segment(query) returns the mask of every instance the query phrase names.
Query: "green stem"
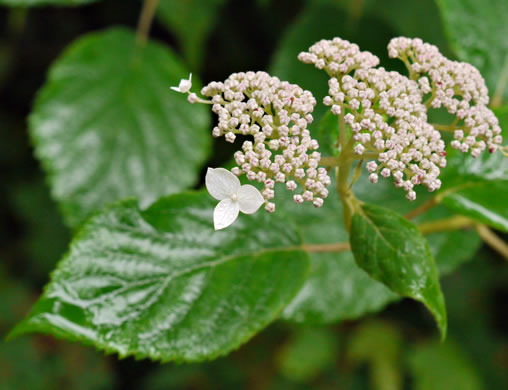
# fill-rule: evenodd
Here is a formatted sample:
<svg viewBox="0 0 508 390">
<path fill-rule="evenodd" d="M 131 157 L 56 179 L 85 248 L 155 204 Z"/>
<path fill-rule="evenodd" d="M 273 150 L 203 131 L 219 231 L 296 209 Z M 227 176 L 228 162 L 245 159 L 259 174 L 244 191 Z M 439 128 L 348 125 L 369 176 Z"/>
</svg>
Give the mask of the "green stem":
<svg viewBox="0 0 508 390">
<path fill-rule="evenodd" d="M 486 226 L 478 223 L 475 227 L 477 232 L 484 242 L 486 243 L 500 254 L 502 255 L 505 260 L 508 260 L 508 246 L 506 242 L 500 238 L 490 229 Z"/>
<path fill-rule="evenodd" d="M 136 35 L 136 41 L 139 46 L 144 46 L 148 40 L 148 36 L 155 12 L 159 3 L 159 0 L 144 0 L 142 10 L 139 19 Z"/>
<path fill-rule="evenodd" d="M 505 59 L 503 70 L 499 79 L 497 88 L 496 89 L 494 96 L 491 103 L 491 107 L 494 108 L 501 106 L 503 102 L 503 94 L 506 87 L 508 83 L 508 54 Z"/>
<path fill-rule="evenodd" d="M 321 252 L 336 252 L 347 251 L 351 250 L 349 242 L 339 242 L 341 243 L 313 244 L 303 244 L 302 249 L 308 252 L 318 253 Z"/>
<path fill-rule="evenodd" d="M 456 215 L 448 218 L 440 219 L 435 221 L 423 223 L 418 226 L 420 230 L 423 234 L 426 234 L 434 232 L 449 231 L 460 229 L 462 228 L 474 226 L 475 222 L 468 218 L 460 215 Z"/>
<path fill-rule="evenodd" d="M 424 105 L 427 107 L 425 108 L 430 108 L 432 102 L 436 96 L 436 89 L 434 88 L 433 87 L 431 96 L 424 102 Z"/>
<path fill-rule="evenodd" d="M 418 225 L 421 232 L 426 235 L 436 232 L 449 231 L 456 230 L 468 227 L 474 227 L 483 241 L 503 256 L 508 261 L 508 245 L 490 229 L 484 225 L 475 222 L 468 218 L 461 216 L 454 216 Z M 351 250 L 349 242 L 339 242 L 337 243 L 313 244 L 303 244 L 299 247 L 308 252 L 338 252 Z"/>
<path fill-rule="evenodd" d="M 322 157 L 320 160 L 320 165 L 321 165 L 325 167 L 335 167 L 339 166 L 339 158 L 337 157 Z"/>
<path fill-rule="evenodd" d="M 459 128 L 453 124 L 449 125 L 445 125 L 433 123 L 431 124 L 436 130 L 443 131 L 452 132 Z"/>
<path fill-rule="evenodd" d="M 418 207 L 414 209 L 405 215 L 406 219 L 410 220 L 426 212 L 430 209 L 438 205 L 438 200 L 435 196 Z"/>
<path fill-rule="evenodd" d="M 354 160 L 350 158 L 353 143 L 348 142 L 346 134 L 346 126 L 344 118 L 344 113 L 343 110 L 339 117 L 339 141 L 340 149 L 339 164 L 336 169 L 336 187 L 343 206 L 344 220 L 345 227 L 349 232 L 351 224 L 351 220 L 358 202 L 351 189 L 349 182 L 349 176 Z"/>
</svg>

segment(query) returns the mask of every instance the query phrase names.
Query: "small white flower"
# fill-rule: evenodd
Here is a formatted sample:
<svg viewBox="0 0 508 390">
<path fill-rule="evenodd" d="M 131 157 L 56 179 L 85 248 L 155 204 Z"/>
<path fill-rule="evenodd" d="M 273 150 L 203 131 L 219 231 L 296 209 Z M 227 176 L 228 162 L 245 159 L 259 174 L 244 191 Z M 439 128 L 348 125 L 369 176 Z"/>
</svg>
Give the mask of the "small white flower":
<svg viewBox="0 0 508 390">
<path fill-rule="evenodd" d="M 246 214 L 254 214 L 265 201 L 260 191 L 251 185 L 241 185 L 239 179 L 231 172 L 223 168 L 208 168 L 205 179 L 206 187 L 211 196 L 220 201 L 214 211 L 214 226 L 215 230 L 223 229 L 231 225 L 236 219 L 240 211 Z"/>
<path fill-rule="evenodd" d="M 186 79 L 181 79 L 180 83 L 179 83 L 178 87 L 171 87 L 171 89 L 181 93 L 185 93 L 189 92 L 192 86 L 192 80 L 191 82 L 192 77 L 192 73 L 191 73 L 188 80 Z"/>
</svg>

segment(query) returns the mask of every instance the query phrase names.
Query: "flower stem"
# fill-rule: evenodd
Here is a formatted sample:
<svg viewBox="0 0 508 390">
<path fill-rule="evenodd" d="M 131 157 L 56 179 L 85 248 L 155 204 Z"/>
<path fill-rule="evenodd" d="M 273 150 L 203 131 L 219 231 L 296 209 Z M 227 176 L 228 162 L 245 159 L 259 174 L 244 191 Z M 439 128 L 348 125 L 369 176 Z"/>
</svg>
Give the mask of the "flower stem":
<svg viewBox="0 0 508 390">
<path fill-rule="evenodd" d="M 503 102 L 503 94 L 506 87 L 508 83 L 508 54 L 505 59 L 503 70 L 499 79 L 497 88 L 496 89 L 494 96 L 491 103 L 491 107 L 494 108 L 501 106 Z"/>
<path fill-rule="evenodd" d="M 424 234 L 429 234 L 429 233 L 445 231 L 450 231 L 468 227 L 471 227 L 475 225 L 475 222 L 468 218 L 460 215 L 454 216 L 429 222 L 423 223 L 418 225 L 419 230 Z"/>
<path fill-rule="evenodd" d="M 484 225 L 476 223 L 468 218 L 461 216 L 455 216 L 446 218 L 418 225 L 421 232 L 426 235 L 435 232 L 450 231 L 474 226 L 477 232 L 484 242 L 490 246 L 500 254 L 504 259 L 508 260 L 508 245 L 490 229 Z M 300 248 L 311 253 L 339 252 L 352 250 L 351 249 L 349 242 L 340 242 L 336 243 L 314 244 L 302 244 Z"/>
<path fill-rule="evenodd" d="M 339 164 L 336 169 L 336 187 L 343 206 L 344 219 L 344 223 L 347 230 L 350 231 L 351 220 L 358 202 L 351 189 L 349 182 L 349 176 L 354 160 L 350 158 L 353 143 L 348 143 L 346 132 L 346 126 L 344 118 L 344 111 L 342 111 L 339 117 L 339 141 L 340 149 Z"/>
<path fill-rule="evenodd" d="M 490 229 L 486 226 L 478 223 L 475 227 L 477 232 L 484 242 L 486 243 L 500 254 L 506 260 L 508 260 L 508 247 L 507 243 L 500 238 Z"/>
<path fill-rule="evenodd" d="M 445 125 L 433 123 L 431 124 L 436 130 L 443 131 L 452 132 L 459 128 L 458 127 L 452 124 L 450 125 Z"/>
<path fill-rule="evenodd" d="M 322 157 L 320 160 L 320 165 L 321 165 L 325 167 L 335 167 L 339 166 L 339 158 L 335 157 Z"/>
<path fill-rule="evenodd" d="M 139 19 L 136 35 L 136 41 L 138 46 L 142 46 L 146 44 L 148 37 L 149 32 L 153 19 L 156 10 L 160 0 L 144 0 L 143 5 Z"/>
<path fill-rule="evenodd" d="M 406 219 L 410 220 L 426 212 L 430 209 L 438 205 L 437 197 L 433 197 L 419 206 L 414 209 L 405 215 Z"/>
<path fill-rule="evenodd" d="M 349 251 L 351 249 L 349 242 L 339 242 L 341 243 L 318 244 L 303 244 L 302 249 L 308 252 L 314 253 L 333 252 Z"/>
</svg>

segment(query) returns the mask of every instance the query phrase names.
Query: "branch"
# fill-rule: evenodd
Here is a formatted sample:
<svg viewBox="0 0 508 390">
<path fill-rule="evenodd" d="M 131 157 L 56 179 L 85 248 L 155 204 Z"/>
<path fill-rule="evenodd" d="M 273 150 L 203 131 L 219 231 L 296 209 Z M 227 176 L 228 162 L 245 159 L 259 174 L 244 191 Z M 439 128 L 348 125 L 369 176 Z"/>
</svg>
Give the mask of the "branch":
<svg viewBox="0 0 508 390">
<path fill-rule="evenodd" d="M 508 246 L 506 242 L 500 238 L 490 229 L 486 226 L 478 223 L 475 227 L 477 232 L 484 242 L 494 249 L 496 251 L 506 260 L 508 260 Z"/>
<path fill-rule="evenodd" d="M 303 244 L 302 249 L 308 252 L 316 253 L 331 252 L 336 252 L 347 251 L 351 250 L 349 242 L 342 242 L 340 243 L 318 244 Z"/>
<path fill-rule="evenodd" d="M 405 216 L 406 219 L 410 220 L 424 213 L 430 209 L 438 205 L 437 197 L 433 197 L 408 213 Z"/>
<path fill-rule="evenodd" d="M 452 132 L 454 131 L 459 128 L 453 124 L 449 125 L 444 125 L 435 123 L 431 123 L 431 124 L 436 130 L 443 131 Z"/>
<path fill-rule="evenodd" d="M 508 84 L 508 56 L 507 54 L 504 65 L 503 70 L 499 79 L 497 88 L 491 103 L 491 107 L 494 108 L 501 106 L 503 101 L 503 94 L 507 84 Z"/>
<path fill-rule="evenodd" d="M 322 157 L 320 160 L 319 164 L 325 167 L 335 167 L 339 166 L 339 159 L 336 157 Z"/>
<path fill-rule="evenodd" d="M 143 5 L 138 24 L 136 35 L 136 41 L 139 47 L 145 45 L 148 39 L 148 36 L 155 12 L 159 3 L 159 0 L 144 0 Z"/>
<path fill-rule="evenodd" d="M 445 231 L 450 231 L 468 227 L 471 227 L 475 225 L 475 221 L 463 216 L 458 215 L 450 217 L 441 219 L 429 222 L 423 223 L 418 225 L 419 230 L 424 234 L 429 234 L 429 233 Z"/>
</svg>

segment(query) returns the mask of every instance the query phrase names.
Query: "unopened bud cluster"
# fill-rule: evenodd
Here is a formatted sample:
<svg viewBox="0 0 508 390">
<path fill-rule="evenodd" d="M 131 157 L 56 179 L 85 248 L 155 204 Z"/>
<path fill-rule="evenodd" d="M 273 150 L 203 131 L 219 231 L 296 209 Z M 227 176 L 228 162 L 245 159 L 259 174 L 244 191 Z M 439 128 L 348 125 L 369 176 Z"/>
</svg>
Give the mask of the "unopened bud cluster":
<svg viewBox="0 0 508 390">
<path fill-rule="evenodd" d="M 233 73 L 225 82 L 213 82 L 203 88 L 201 93 L 212 99 L 214 113 L 218 114 L 218 125 L 211 131 L 214 137 L 224 136 L 227 141 L 233 143 L 238 135 L 252 136 L 254 141 L 244 141 L 241 149 L 233 155 L 238 165 L 231 170 L 237 176 L 245 175 L 248 180 L 263 183 L 264 187 L 261 192 L 266 202 L 265 209 L 270 212 L 275 211 L 275 204 L 269 201 L 275 197 L 275 183 L 284 183 L 288 190 L 294 191 L 301 186 L 301 192 L 293 196 L 296 203 L 311 202 L 317 207 L 321 207 L 328 194 L 326 187 L 330 184 L 330 179 L 325 168 L 318 168 L 321 156 L 317 150 L 319 146 L 317 141 L 311 138 L 307 125 L 314 119 L 311 114 L 316 104 L 313 95 L 296 85 L 283 81 L 264 72 Z"/>
<path fill-rule="evenodd" d="M 357 64 L 347 68 L 347 72 L 355 71 L 351 74 L 334 73 L 329 81 L 329 95 L 325 97 L 323 103 L 331 108 L 332 113 L 341 117 L 352 130 L 353 134 L 350 142 L 354 142 L 354 153 L 367 159 L 376 159 L 367 163 L 370 182 L 377 182 L 379 175 L 386 178 L 392 176 L 396 187 L 402 187 L 407 193 L 407 198 L 413 201 L 416 197 L 414 185 L 424 184 L 430 192 L 440 188 L 441 182 L 438 178 L 441 168 L 446 165 L 444 145 L 439 132 L 427 123 L 426 108 L 422 102 L 423 94 L 417 83 L 396 72 L 389 72 L 382 68 L 374 68 L 378 62 L 376 57 L 366 52 L 359 52 L 357 46 L 346 41 L 335 39 L 331 41 L 319 41 L 319 53 L 334 53 L 337 49 L 338 42 L 340 42 L 340 55 L 322 55 L 325 62 L 337 62 L 340 56 L 342 62 L 349 63 L 342 56 L 353 52 L 349 62 Z M 300 53 L 299 59 L 309 59 L 311 54 L 318 55 L 314 44 L 309 53 Z M 325 64 L 324 69 L 331 67 Z"/>
<path fill-rule="evenodd" d="M 379 58 L 371 53 L 366 51 L 362 52 L 357 45 L 345 40 L 338 38 L 331 40 L 321 40 L 310 47 L 308 52 L 302 52 L 298 55 L 298 59 L 302 62 L 308 64 L 313 64 L 316 68 L 325 70 L 330 76 L 330 77 L 347 74 L 356 69 L 366 69 L 374 67 L 379 64 Z"/>
<path fill-rule="evenodd" d="M 401 37 L 392 39 L 388 46 L 389 57 L 403 60 L 411 73 L 412 78 L 417 79 L 420 87 L 425 94 L 431 94 L 427 104 L 429 107 L 436 108 L 445 107 L 449 113 L 457 117 L 453 124 L 455 140 L 451 143 L 452 147 L 463 152 L 470 152 L 476 158 L 483 150 L 487 149 L 492 153 L 498 148 L 502 141 L 501 132 L 497 118 L 487 106 L 489 102 L 488 91 L 483 78 L 478 70 L 473 66 L 467 63 L 452 61 L 443 56 L 436 46 L 424 42 L 420 39 L 413 39 Z"/>
</svg>

